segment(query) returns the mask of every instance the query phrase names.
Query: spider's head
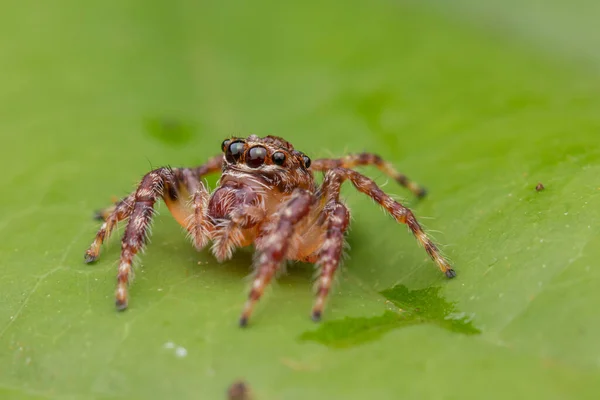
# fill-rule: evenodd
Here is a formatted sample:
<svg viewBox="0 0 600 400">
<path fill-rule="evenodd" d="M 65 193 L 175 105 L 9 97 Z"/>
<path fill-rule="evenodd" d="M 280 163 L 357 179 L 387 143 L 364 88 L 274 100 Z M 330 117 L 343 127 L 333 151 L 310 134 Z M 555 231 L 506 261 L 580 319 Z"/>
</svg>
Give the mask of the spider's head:
<svg viewBox="0 0 600 400">
<path fill-rule="evenodd" d="M 294 149 L 293 145 L 281 138 L 274 136 L 268 136 L 260 138 L 254 134 L 246 138 L 231 138 L 223 141 L 221 147 L 224 154 L 223 174 L 224 178 L 230 177 L 239 179 L 250 178 L 260 178 L 268 184 L 273 185 L 284 191 L 291 191 L 295 187 L 310 188 L 314 182 L 310 169 L 311 159 L 303 153 Z"/>
</svg>

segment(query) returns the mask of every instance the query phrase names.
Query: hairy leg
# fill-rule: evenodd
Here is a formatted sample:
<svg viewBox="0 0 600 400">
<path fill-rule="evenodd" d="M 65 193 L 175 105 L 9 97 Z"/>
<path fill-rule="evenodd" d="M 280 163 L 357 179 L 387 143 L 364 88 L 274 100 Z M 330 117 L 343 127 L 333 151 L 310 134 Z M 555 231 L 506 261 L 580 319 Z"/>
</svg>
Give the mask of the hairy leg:
<svg viewBox="0 0 600 400">
<path fill-rule="evenodd" d="M 196 249 L 200 250 L 208 243 L 210 236 L 211 223 L 206 217 L 206 213 L 210 194 L 208 189 L 201 181 L 202 176 L 195 173 L 195 169 L 182 168 L 173 170 L 175 181 L 177 185 L 175 189 L 170 191 L 169 196 L 164 196 L 165 202 L 171 213 L 181 226 L 186 229 Z"/>
<path fill-rule="evenodd" d="M 222 160 L 222 156 L 212 158 L 206 165 L 191 169 L 182 169 L 160 168 L 145 175 L 135 192 L 116 204 L 97 234 L 95 240 L 86 252 L 85 261 L 89 263 L 94 261 L 98 258 L 100 246 L 108 237 L 117 222 L 129 218 L 122 241 L 122 247 L 117 279 L 116 302 L 117 309 L 124 310 L 127 306 L 127 288 L 132 276 L 132 265 L 134 257 L 144 247 L 148 234 L 149 227 L 154 213 L 154 205 L 158 199 L 162 197 L 168 205 L 171 212 L 180 223 L 188 217 L 194 217 L 188 212 L 186 216 L 184 204 L 185 197 L 189 198 L 189 193 L 194 193 L 194 197 L 198 199 L 207 198 L 209 194 L 200 181 L 202 174 L 216 171 L 217 160 Z M 197 240 L 206 240 L 201 237 Z M 203 230 L 197 230 L 203 234 Z"/>
<path fill-rule="evenodd" d="M 195 192 L 194 198 L 208 198 L 208 192 L 191 169 L 180 169 L 160 168 L 145 175 L 133 196 L 133 206 L 122 241 L 122 248 L 117 278 L 116 305 L 119 310 L 124 310 L 128 304 L 127 288 L 133 274 L 132 265 L 134 257 L 142 250 L 149 235 L 149 229 L 154 213 L 154 204 L 162 197 L 172 214 L 178 221 L 185 220 L 195 215 L 186 215 L 185 203 L 189 197 L 189 192 Z M 191 229 L 195 234 L 202 235 L 204 224 L 206 220 L 202 220 L 200 224 L 192 224 L 195 229 Z M 199 237 L 194 240 L 206 242 L 207 238 Z"/>
<path fill-rule="evenodd" d="M 223 154 L 219 154 L 210 158 L 207 162 L 197 167 L 191 168 L 192 173 L 197 179 L 199 181 L 207 175 L 218 172 L 222 171 L 223 162 L 223 158 L 224 158 Z"/>
<path fill-rule="evenodd" d="M 419 198 L 423 198 L 427 193 L 426 189 L 413 182 L 405 175 L 399 172 L 393 167 L 391 163 L 385 161 L 378 155 L 364 152 L 357 154 L 351 154 L 339 159 L 322 159 L 314 160 L 311 165 L 311 169 L 317 171 L 327 171 L 336 168 L 340 168 L 351 169 L 357 166 L 365 166 L 372 165 L 376 167 L 385 174 L 395 180 L 401 185 L 407 188 Z"/>
<path fill-rule="evenodd" d="M 210 238 L 211 222 L 206 216 L 210 194 L 209 190 L 202 182 L 202 178 L 207 175 L 221 170 L 223 161 L 223 155 L 221 154 L 211 158 L 204 164 L 194 168 L 187 168 L 175 169 L 174 172 L 178 184 L 177 191 L 179 192 L 177 198 L 171 199 L 165 199 L 167 205 L 176 219 L 188 232 L 195 247 L 199 250 L 206 246 Z M 188 202 L 191 198 L 191 210 Z"/>
<path fill-rule="evenodd" d="M 148 235 L 148 231 L 154 212 L 154 204 L 160 197 L 169 192 L 173 193 L 173 189 L 176 185 L 172 170 L 168 168 L 160 168 L 145 175 L 137 189 L 134 195 L 133 208 L 128 221 L 122 241 L 122 248 L 117 278 L 117 288 L 115 296 L 116 307 L 120 310 L 127 308 L 128 301 L 127 294 L 127 288 L 132 275 L 132 265 L 134 257 L 144 246 Z"/>
<path fill-rule="evenodd" d="M 326 219 L 326 230 L 325 239 L 319 252 L 317 264 L 320 268 L 320 275 L 316 283 L 317 292 L 317 298 L 312 311 L 312 319 L 315 321 L 320 321 L 325 302 L 330 290 L 335 273 L 341 260 L 344 243 L 344 235 L 349 223 L 350 215 L 346 206 L 336 201 L 333 201 L 325 205 Z"/>
<path fill-rule="evenodd" d="M 219 155 L 211 158 L 206 164 L 193 168 L 172 169 L 173 175 L 175 179 L 176 186 L 171 189 L 175 199 L 170 203 L 174 203 L 178 198 L 178 191 L 181 191 L 182 187 L 186 188 L 189 194 L 194 196 L 193 204 L 195 210 L 199 208 L 199 212 L 194 212 L 194 215 L 202 216 L 202 207 L 208 197 L 206 188 L 202 185 L 201 180 L 205 175 L 219 171 L 222 165 L 223 155 Z M 110 236 L 116 224 L 128 218 L 133 210 L 135 193 L 134 192 L 112 206 L 96 212 L 96 217 L 105 221 L 97 233 L 94 240 L 85 254 L 85 262 L 90 263 L 96 261 L 99 256 L 101 246 Z M 199 248 L 198 243 L 202 243 L 202 234 L 206 233 L 204 229 L 195 227 L 202 225 L 195 216 L 194 218 L 194 229 L 188 228 L 188 223 L 184 221 L 183 211 L 180 202 L 173 210 L 169 207 L 177 220 L 190 231 L 194 230 L 193 238 L 194 244 Z M 178 210 L 182 213 L 180 222 L 177 214 Z"/>
<path fill-rule="evenodd" d="M 309 213 L 313 198 L 311 193 L 302 189 L 296 189 L 289 200 L 281 206 L 270 222 L 264 237 L 260 240 L 255 260 L 255 269 L 256 273 L 249 296 L 244 308 L 239 322 L 242 327 L 246 326 L 249 318 L 257 301 L 259 300 L 267 286 L 285 258 L 286 253 L 289 246 L 289 242 L 294 232 L 294 226 Z"/>
<path fill-rule="evenodd" d="M 128 218 L 133 210 L 134 200 L 134 194 L 131 194 L 105 211 L 111 210 L 103 215 L 103 210 L 97 213 L 104 221 L 96 235 L 92 243 L 85 254 L 85 263 L 91 263 L 96 261 L 99 256 L 101 246 L 104 241 L 108 239 L 117 223 Z"/>
<path fill-rule="evenodd" d="M 234 249 L 250 244 L 245 241 L 243 230 L 254 226 L 265 218 L 266 214 L 264 208 L 259 204 L 239 204 L 231 213 L 229 219 L 221 219 L 215 226 L 212 234 L 213 244 L 212 249 L 213 253 L 219 262 L 229 259 L 233 256 Z"/>
<path fill-rule="evenodd" d="M 417 240 L 423 247 L 440 269 L 448 278 L 452 278 L 457 275 L 448 262 L 441 254 L 436 246 L 427 235 L 422 228 L 411 211 L 407 208 L 393 199 L 379 188 L 374 181 L 355 171 L 343 168 L 334 168 L 326 173 L 321 192 L 324 197 L 326 202 L 339 201 L 339 193 L 342 183 L 346 180 L 350 180 L 357 190 L 369 196 L 383 207 L 396 221 L 407 225 L 414 235 Z"/>
</svg>

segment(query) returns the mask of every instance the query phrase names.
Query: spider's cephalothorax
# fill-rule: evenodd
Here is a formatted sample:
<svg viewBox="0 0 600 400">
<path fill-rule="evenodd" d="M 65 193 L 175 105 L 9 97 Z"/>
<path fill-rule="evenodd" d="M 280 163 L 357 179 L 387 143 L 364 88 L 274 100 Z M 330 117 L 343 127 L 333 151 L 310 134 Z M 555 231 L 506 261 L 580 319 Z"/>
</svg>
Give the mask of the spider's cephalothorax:
<svg viewBox="0 0 600 400">
<path fill-rule="evenodd" d="M 349 211 L 339 197 L 342 183 L 348 179 L 357 190 L 366 194 L 382 206 L 396 221 L 406 224 L 418 241 L 447 277 L 454 278 L 455 272 L 423 230 L 411 211 L 382 191 L 375 182 L 352 169 L 358 166 L 373 165 L 421 198 L 426 192 L 376 155 L 368 153 L 353 154 L 337 159 L 321 159 L 313 161 L 285 140 L 275 136 L 259 137 L 252 135 L 246 138 L 230 138 L 222 143 L 222 154 L 212 158 L 205 164 L 195 168 L 159 168 L 145 175 L 135 191 L 111 207 L 97 214 L 104 222 L 84 257 L 87 263 L 98 259 L 101 244 L 107 239 L 117 222 L 128 219 L 123 239 L 116 294 L 116 305 L 121 311 L 128 306 L 127 288 L 132 276 L 132 261 L 145 244 L 156 201 L 162 198 L 175 218 L 188 232 L 196 248 L 201 249 L 212 241 L 212 250 L 219 261 L 229 259 L 236 247 L 255 245 L 257 254 L 254 263 L 254 280 L 240 320 L 242 326 L 246 325 L 254 307 L 266 287 L 284 262 L 288 260 L 298 260 L 317 264 L 321 271 L 317 281 L 317 298 L 311 314 L 314 320 L 320 320 L 325 301 L 341 259 L 345 233 L 350 219 Z M 218 187 L 211 193 L 202 182 L 203 176 L 220 170 L 222 174 Z M 315 184 L 312 171 L 324 172 L 322 185 Z"/>
</svg>

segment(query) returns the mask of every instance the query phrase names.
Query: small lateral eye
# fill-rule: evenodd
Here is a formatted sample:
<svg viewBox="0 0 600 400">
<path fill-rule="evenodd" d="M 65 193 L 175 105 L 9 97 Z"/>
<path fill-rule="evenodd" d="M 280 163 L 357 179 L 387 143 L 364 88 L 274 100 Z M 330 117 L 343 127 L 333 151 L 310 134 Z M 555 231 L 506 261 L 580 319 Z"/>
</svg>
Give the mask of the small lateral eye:
<svg viewBox="0 0 600 400">
<path fill-rule="evenodd" d="M 221 147 L 222 152 L 225 152 L 228 146 L 231 141 L 230 139 L 227 139 L 222 142 Z"/>
<path fill-rule="evenodd" d="M 280 166 L 284 164 L 286 157 L 284 153 L 280 152 L 276 152 L 272 155 L 272 159 L 275 164 Z"/>
<path fill-rule="evenodd" d="M 256 168 L 262 165 L 266 159 L 267 151 L 265 147 L 259 146 L 255 146 L 248 150 L 246 157 L 246 163 L 249 167 Z"/>
<path fill-rule="evenodd" d="M 228 148 L 227 149 L 226 154 L 226 158 L 228 162 L 233 163 L 237 162 L 242 154 L 244 150 L 245 145 L 243 141 L 235 141 L 231 143 L 230 143 Z"/>
<path fill-rule="evenodd" d="M 305 167 L 308 168 L 309 168 L 311 164 L 311 160 L 308 156 L 304 155 L 303 156 L 303 162 Z"/>
</svg>

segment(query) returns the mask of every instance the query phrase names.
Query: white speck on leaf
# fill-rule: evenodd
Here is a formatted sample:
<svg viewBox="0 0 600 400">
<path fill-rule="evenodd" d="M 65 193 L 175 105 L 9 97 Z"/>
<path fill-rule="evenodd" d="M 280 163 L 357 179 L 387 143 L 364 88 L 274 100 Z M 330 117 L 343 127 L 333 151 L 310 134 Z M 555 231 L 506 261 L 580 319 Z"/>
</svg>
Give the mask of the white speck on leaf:
<svg viewBox="0 0 600 400">
<path fill-rule="evenodd" d="M 170 341 L 164 343 L 163 348 L 168 349 L 175 349 L 174 353 L 178 358 L 182 358 L 187 356 L 188 353 L 186 348 L 182 347 L 183 346 L 178 346 L 174 343 Z"/>
<path fill-rule="evenodd" d="M 186 349 L 182 347 L 177 347 L 175 351 L 176 356 L 180 358 L 186 357 L 187 355 L 187 349 Z"/>
</svg>

